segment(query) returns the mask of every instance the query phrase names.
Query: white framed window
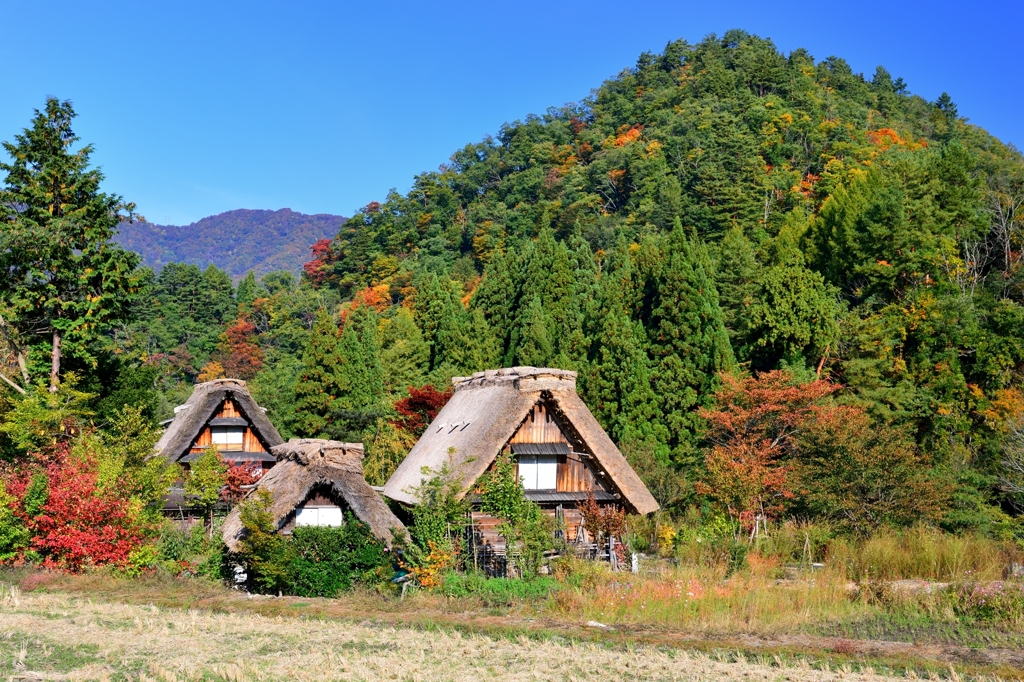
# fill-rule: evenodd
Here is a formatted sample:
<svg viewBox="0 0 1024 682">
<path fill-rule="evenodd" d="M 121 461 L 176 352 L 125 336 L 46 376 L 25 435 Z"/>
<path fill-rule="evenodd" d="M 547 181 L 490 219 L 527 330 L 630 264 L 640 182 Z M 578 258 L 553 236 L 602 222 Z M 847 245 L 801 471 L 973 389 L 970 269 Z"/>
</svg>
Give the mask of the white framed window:
<svg viewBox="0 0 1024 682">
<path fill-rule="evenodd" d="M 312 506 L 308 507 L 303 505 L 296 509 L 296 526 L 326 526 L 341 527 L 343 520 L 342 508 L 335 506 Z"/>
<path fill-rule="evenodd" d="M 521 455 L 518 457 L 519 475 L 525 490 L 555 490 L 557 486 L 557 475 L 558 455 Z"/>
<path fill-rule="evenodd" d="M 211 426 L 212 443 L 216 445 L 222 450 L 243 450 L 245 426 Z"/>
</svg>

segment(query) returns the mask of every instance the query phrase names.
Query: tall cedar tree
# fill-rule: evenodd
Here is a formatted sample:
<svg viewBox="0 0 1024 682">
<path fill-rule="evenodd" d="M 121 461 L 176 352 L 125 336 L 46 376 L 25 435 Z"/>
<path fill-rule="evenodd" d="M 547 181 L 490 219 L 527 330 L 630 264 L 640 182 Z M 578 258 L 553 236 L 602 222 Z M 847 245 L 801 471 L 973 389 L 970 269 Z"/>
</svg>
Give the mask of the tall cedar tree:
<svg viewBox="0 0 1024 682">
<path fill-rule="evenodd" d="M 713 280 L 708 272 L 710 266 L 705 249 L 696 237 L 688 239 L 678 219 L 668 241 L 667 252 L 657 289 L 657 299 L 648 327 L 651 331 L 651 352 L 654 362 L 654 388 L 661 401 L 661 409 L 669 435 L 668 443 L 678 458 L 693 451 L 698 424 L 697 409 L 711 404 L 719 373 L 732 368 L 735 364 Z"/>
<path fill-rule="evenodd" d="M 460 301 L 458 284 L 446 278 L 442 279 L 430 272 L 417 282 L 418 291 L 415 306 L 415 318 L 430 349 L 429 356 L 429 369 L 433 370 L 451 361 L 458 340 L 460 328 L 465 322 L 466 312 Z"/>
<path fill-rule="evenodd" d="M 319 309 L 303 358 L 303 367 L 296 386 L 296 430 L 309 437 L 318 437 L 322 435 L 327 424 L 327 417 L 335 408 L 335 404 L 343 389 L 339 382 L 338 333 L 337 326 L 327 311 Z"/>
<path fill-rule="evenodd" d="M 650 363 L 646 350 L 646 335 L 642 325 L 631 318 L 627 309 L 625 288 L 633 277 L 628 254 L 602 281 L 603 290 L 600 299 L 601 320 L 594 341 L 594 356 L 583 376 L 583 393 L 591 409 L 613 439 L 620 443 L 652 440 L 663 445 L 667 442 L 667 435 L 658 413 L 658 402 L 651 385 Z"/>
<path fill-rule="evenodd" d="M 139 257 L 110 242 L 120 222 L 132 220 L 135 206 L 116 195 L 101 192 L 102 172 L 89 166 L 93 146 L 86 145 L 74 152 L 71 147 L 79 140 L 70 126 L 76 115 L 70 102 L 48 97 L 43 111 L 36 110 L 31 127 L 3 145 L 13 162 L 0 164 L 7 175 L 0 196 L 0 304 L 4 312 L 0 327 L 18 356 L 24 382 L 29 380 L 25 361 L 26 347 L 43 335 L 49 347 L 51 391 L 59 385 L 62 357 L 69 354 L 90 360 L 88 346 L 112 323 L 126 318 L 137 283 L 134 273 Z"/>
<path fill-rule="evenodd" d="M 379 415 L 383 393 L 383 370 L 380 360 L 380 346 L 378 334 L 378 317 L 373 308 L 365 305 L 356 308 L 347 315 L 337 346 L 337 360 L 335 366 L 335 380 L 339 390 L 330 415 L 331 424 L 327 428 L 328 435 L 337 438 L 354 438 Z"/>
</svg>

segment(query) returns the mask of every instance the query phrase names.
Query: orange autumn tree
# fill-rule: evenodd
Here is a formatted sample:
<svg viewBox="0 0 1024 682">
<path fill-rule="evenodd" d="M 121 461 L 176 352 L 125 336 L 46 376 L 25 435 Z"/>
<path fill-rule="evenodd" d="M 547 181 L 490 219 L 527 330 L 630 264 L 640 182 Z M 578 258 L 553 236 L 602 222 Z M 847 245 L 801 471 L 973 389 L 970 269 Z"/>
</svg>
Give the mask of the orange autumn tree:
<svg viewBox="0 0 1024 682">
<path fill-rule="evenodd" d="M 791 484 L 792 462 L 797 437 L 809 419 L 815 418 L 814 406 L 839 389 L 838 385 L 821 379 L 805 384 L 797 384 L 790 372 L 777 370 L 750 377 L 738 377 L 724 373 L 720 375 L 722 384 L 715 395 L 715 409 L 702 409 L 699 415 L 708 422 L 708 436 L 713 445 L 706 457 L 706 477 L 696 485 L 699 492 L 715 499 L 726 507 L 730 515 L 755 536 L 767 521 L 781 511 L 785 501 L 796 496 Z"/>
</svg>

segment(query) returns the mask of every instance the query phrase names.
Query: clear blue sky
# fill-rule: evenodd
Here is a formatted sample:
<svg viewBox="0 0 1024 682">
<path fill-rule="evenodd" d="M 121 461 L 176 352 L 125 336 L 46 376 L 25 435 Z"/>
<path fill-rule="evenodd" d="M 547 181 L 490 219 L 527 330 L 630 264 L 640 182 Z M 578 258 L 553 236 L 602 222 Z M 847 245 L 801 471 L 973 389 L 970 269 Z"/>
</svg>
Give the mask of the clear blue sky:
<svg viewBox="0 0 1024 682">
<path fill-rule="evenodd" d="M 0 91 L 0 139 L 11 140 L 49 95 L 72 100 L 79 114 L 77 132 L 98 149 L 94 158 L 107 175 L 106 190 L 122 194 L 153 222 L 182 224 L 232 208 L 291 208 L 301 212 L 349 214 L 394 187 L 405 192 L 416 173 L 438 167 L 456 148 L 496 131 L 502 123 L 588 96 L 589 91 L 634 62 L 643 50 L 659 51 L 672 38 L 696 40 L 737 27 L 771 39 L 785 52 L 804 46 L 818 59 L 837 54 L 869 77 L 879 63 L 907 81 L 911 91 L 932 100 L 947 90 L 963 115 L 1001 138 L 1024 147 L 1024 1 L 799 3 L 706 1 L 558 2 L 245 2 L 37 2 L 0 0 L 2 87 Z"/>
</svg>

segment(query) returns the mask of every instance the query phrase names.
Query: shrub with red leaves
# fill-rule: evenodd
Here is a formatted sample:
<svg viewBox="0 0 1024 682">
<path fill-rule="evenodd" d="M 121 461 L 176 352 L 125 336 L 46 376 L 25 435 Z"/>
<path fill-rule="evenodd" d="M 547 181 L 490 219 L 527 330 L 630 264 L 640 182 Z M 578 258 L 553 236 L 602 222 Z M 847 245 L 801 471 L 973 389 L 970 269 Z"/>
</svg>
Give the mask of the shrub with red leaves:
<svg viewBox="0 0 1024 682">
<path fill-rule="evenodd" d="M 409 397 L 396 401 L 394 408 L 402 417 L 391 422 L 395 427 L 405 430 L 417 436 L 421 435 L 437 415 L 452 395 L 452 391 L 439 392 L 431 385 L 427 385 L 420 388 L 408 387 Z"/>
<path fill-rule="evenodd" d="M 221 492 L 221 498 L 225 501 L 233 504 L 241 500 L 247 492 L 246 487 L 257 483 L 262 475 L 261 465 L 257 462 L 247 462 L 239 464 L 230 464 L 226 476 L 226 483 Z"/>
<path fill-rule="evenodd" d="M 127 566 L 134 551 L 141 546 L 152 530 L 141 523 L 134 513 L 127 498 L 120 497 L 115 490 L 101 490 L 97 485 L 96 461 L 88 458 L 81 459 L 68 456 L 68 446 L 63 444 L 46 463 L 24 468 L 7 482 L 7 492 L 15 498 L 14 511 L 24 522 L 31 535 L 29 549 L 40 554 L 44 567 L 78 571 L 89 566 L 109 565 Z M 47 491 L 45 502 L 34 515 L 27 514 L 24 503 L 26 490 L 41 477 L 45 478 Z"/>
</svg>

